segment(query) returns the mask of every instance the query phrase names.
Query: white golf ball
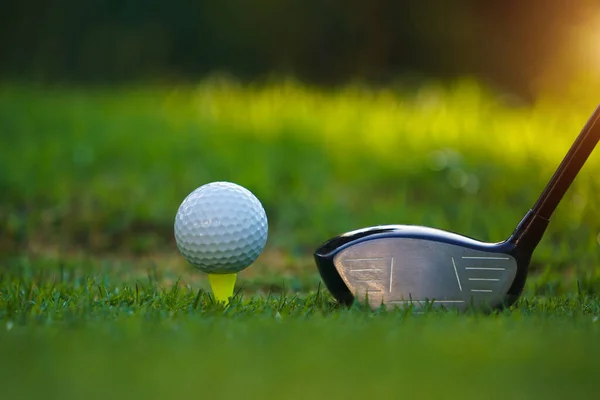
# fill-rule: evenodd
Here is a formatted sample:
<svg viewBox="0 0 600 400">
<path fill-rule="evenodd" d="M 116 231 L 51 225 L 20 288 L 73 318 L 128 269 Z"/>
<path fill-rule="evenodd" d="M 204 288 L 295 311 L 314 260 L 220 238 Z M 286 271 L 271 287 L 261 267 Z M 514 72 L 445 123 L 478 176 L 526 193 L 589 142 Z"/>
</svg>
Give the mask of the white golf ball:
<svg viewBox="0 0 600 400">
<path fill-rule="evenodd" d="M 176 243 L 182 255 L 192 264 L 204 272 L 220 274 L 237 273 L 252 264 L 262 251 L 266 243 L 268 232 L 268 224 L 265 211 L 260 202 L 249 190 L 236 184 L 227 182 L 214 182 L 199 187 L 186 197 L 178 209 L 175 219 L 174 227 Z"/>
</svg>

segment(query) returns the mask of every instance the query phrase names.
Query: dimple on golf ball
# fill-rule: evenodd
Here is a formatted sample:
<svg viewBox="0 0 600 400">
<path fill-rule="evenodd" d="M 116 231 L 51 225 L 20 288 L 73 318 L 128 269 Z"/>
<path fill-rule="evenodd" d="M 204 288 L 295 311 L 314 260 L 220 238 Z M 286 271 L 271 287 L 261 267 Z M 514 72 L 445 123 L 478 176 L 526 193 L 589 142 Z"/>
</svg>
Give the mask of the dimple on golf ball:
<svg viewBox="0 0 600 400">
<path fill-rule="evenodd" d="M 261 203 L 249 190 L 239 185 L 228 182 L 213 182 L 199 187 L 187 196 L 179 207 L 175 218 L 174 229 L 177 246 L 184 257 L 196 267 L 205 272 L 213 274 L 230 274 L 239 272 L 253 263 L 262 251 L 266 243 L 268 232 L 267 216 Z"/>
</svg>

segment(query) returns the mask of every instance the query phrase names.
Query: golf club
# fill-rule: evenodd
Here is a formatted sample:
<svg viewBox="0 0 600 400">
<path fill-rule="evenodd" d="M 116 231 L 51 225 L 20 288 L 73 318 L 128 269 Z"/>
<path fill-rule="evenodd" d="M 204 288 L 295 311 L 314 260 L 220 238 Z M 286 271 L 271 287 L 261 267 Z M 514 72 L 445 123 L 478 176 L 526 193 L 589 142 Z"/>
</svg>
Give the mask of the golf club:
<svg viewBox="0 0 600 400">
<path fill-rule="evenodd" d="M 517 300 L 524 287 L 532 254 L 543 236 L 550 219 L 564 195 L 600 139 L 600 104 L 592 115 L 534 206 L 525 216 L 508 239 L 498 243 L 486 243 L 453 233 L 427 227 L 404 225 L 386 225 L 367 228 L 346 233 L 330 239 L 317 249 L 314 255 L 318 269 L 327 288 L 339 302 L 349 305 L 356 300 L 368 303 L 373 309 L 383 305 L 412 305 L 420 309 L 429 305 L 464 310 L 473 307 L 495 309 L 509 306 Z"/>
</svg>

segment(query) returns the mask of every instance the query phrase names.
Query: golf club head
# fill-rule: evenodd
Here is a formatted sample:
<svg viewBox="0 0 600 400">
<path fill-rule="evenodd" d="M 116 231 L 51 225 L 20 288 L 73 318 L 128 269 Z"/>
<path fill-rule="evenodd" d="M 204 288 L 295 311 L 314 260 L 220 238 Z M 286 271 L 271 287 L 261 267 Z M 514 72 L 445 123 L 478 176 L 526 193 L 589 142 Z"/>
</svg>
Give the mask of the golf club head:
<svg viewBox="0 0 600 400">
<path fill-rule="evenodd" d="M 383 305 L 404 307 L 411 304 L 417 308 L 432 306 L 465 310 L 470 307 L 480 307 L 490 309 L 508 306 L 517 299 L 523 288 L 532 251 L 526 251 L 509 240 L 499 243 L 486 243 L 445 231 L 425 227 L 402 225 L 390 225 L 362 229 L 338 236 L 323 244 L 315 253 L 316 264 L 327 288 L 338 301 L 350 305 L 356 300 L 362 303 L 367 302 L 373 309 Z"/>
</svg>

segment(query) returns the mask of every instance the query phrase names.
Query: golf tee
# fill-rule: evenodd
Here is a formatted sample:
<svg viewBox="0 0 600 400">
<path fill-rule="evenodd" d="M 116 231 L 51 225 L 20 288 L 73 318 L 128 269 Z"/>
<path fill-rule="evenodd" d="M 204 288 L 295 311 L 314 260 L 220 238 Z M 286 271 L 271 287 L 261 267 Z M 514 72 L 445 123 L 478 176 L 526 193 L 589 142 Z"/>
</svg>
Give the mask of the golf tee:
<svg viewBox="0 0 600 400">
<path fill-rule="evenodd" d="M 233 293 L 236 280 L 237 274 L 233 273 L 234 274 L 208 274 L 209 282 L 211 286 L 214 297 L 217 302 L 228 303 L 230 297 L 233 297 Z"/>
</svg>

